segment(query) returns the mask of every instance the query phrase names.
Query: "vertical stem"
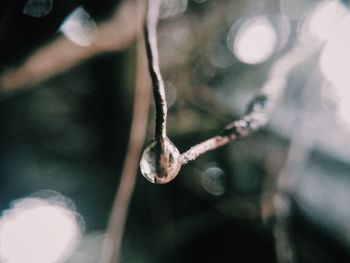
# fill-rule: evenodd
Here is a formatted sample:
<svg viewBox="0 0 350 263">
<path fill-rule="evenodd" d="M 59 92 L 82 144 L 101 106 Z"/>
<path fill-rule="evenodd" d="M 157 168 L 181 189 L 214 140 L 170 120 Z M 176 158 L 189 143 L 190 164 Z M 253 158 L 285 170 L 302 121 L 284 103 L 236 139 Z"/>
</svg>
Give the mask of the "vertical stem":
<svg viewBox="0 0 350 263">
<path fill-rule="evenodd" d="M 159 13 L 161 1 L 159 0 L 147 0 L 147 9 L 145 31 L 145 43 L 149 65 L 150 76 L 151 78 L 156 111 L 155 135 L 156 145 L 156 170 L 159 177 L 166 177 L 168 173 L 169 160 L 166 151 L 165 143 L 166 133 L 167 107 L 164 85 L 160 70 L 157 37 L 157 26 L 159 17 Z"/>
<path fill-rule="evenodd" d="M 166 136 L 166 128 L 167 110 L 167 106 L 165 96 L 164 83 L 161 74 L 159 64 L 159 57 L 157 39 L 157 27 L 159 14 L 160 4 L 160 0 L 149 0 L 147 7 L 147 13 L 145 31 L 145 42 L 149 65 L 149 69 L 153 88 L 153 94 L 155 103 L 156 111 L 156 118 L 155 137 L 157 141 L 163 144 L 163 140 Z"/>
</svg>

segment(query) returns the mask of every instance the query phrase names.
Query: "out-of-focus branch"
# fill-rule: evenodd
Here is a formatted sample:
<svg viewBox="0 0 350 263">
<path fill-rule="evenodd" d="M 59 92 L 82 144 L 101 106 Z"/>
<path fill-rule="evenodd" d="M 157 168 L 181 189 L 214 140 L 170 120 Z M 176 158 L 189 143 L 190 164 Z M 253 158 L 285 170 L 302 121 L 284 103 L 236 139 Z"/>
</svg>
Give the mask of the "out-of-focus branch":
<svg viewBox="0 0 350 263">
<path fill-rule="evenodd" d="M 139 39 L 137 47 L 137 68 L 136 85 L 134 98 L 133 115 L 131 126 L 128 148 L 119 186 L 117 192 L 111 214 L 102 250 L 100 263 L 113 263 L 117 262 L 119 257 L 125 223 L 128 211 L 130 201 L 134 188 L 140 154 L 145 138 L 147 126 L 150 98 L 150 81 L 147 69 L 146 53 L 144 49 L 144 44 L 143 39 Z"/>
<path fill-rule="evenodd" d="M 292 235 L 290 230 L 292 209 L 292 195 L 295 193 L 297 185 L 304 173 L 303 170 L 306 165 L 309 156 L 314 143 L 314 138 L 311 136 L 305 136 L 305 134 L 309 134 L 311 129 L 313 131 L 319 129 L 317 122 L 310 122 L 310 116 L 309 112 L 314 108 L 314 99 L 315 89 L 318 89 L 318 84 L 315 85 L 314 77 L 310 77 L 310 81 L 305 85 L 301 92 L 300 104 L 295 126 L 291 136 L 290 145 L 285 164 L 278 175 L 276 185 L 276 190 L 273 197 L 274 218 L 273 231 L 275 242 L 275 246 L 277 262 L 282 263 L 294 263 L 298 261 L 294 246 Z M 303 57 L 303 61 L 310 59 L 314 54 L 318 52 L 320 47 L 316 48 L 315 47 L 302 55 L 297 57 Z"/>
<path fill-rule="evenodd" d="M 65 37 L 61 36 L 50 43 L 40 48 L 36 51 L 22 64 L 17 67 L 8 70 L 4 72 L 0 73 L 0 92 L 7 92 L 16 90 L 22 87 L 37 83 L 53 76 L 61 72 L 66 70 L 82 61 L 101 53 L 121 50 L 127 47 L 134 41 L 137 34 L 143 26 L 143 19 L 134 19 L 136 16 L 136 0 L 126 0 L 117 8 L 115 13 L 109 20 L 98 25 L 96 38 L 93 44 L 87 47 L 80 47 L 73 43 Z M 144 1 L 141 1 L 141 5 L 145 5 Z"/>
<path fill-rule="evenodd" d="M 232 141 L 246 137 L 263 126 L 268 122 L 271 113 L 279 99 L 284 88 L 286 79 L 290 71 L 302 62 L 314 52 L 303 45 L 298 45 L 276 61 L 270 70 L 268 78 L 260 92 L 251 102 L 246 114 L 242 118 L 227 125 L 222 133 L 196 145 L 192 147 L 187 151 L 181 154 L 180 159 L 180 164 L 185 164 L 190 161 L 194 160 L 202 154 L 220 147 L 227 144 Z"/>
</svg>

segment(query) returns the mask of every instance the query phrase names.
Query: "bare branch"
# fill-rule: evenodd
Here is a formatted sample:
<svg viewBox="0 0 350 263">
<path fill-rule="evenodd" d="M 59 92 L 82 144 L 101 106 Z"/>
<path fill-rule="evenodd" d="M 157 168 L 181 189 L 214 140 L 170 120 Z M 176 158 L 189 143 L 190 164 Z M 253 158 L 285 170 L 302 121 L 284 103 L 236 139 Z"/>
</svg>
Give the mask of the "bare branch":
<svg viewBox="0 0 350 263">
<path fill-rule="evenodd" d="M 284 86 L 284 82 L 274 80 L 267 83 L 266 87 L 262 90 L 260 95 L 255 98 L 251 103 L 245 116 L 241 119 L 233 122 L 226 126 L 222 133 L 214 137 L 192 147 L 186 152 L 180 155 L 179 160 L 171 160 L 171 155 L 167 150 L 165 146 L 165 140 L 167 139 L 166 130 L 167 109 L 165 97 L 164 86 L 159 66 L 159 59 L 157 41 L 157 25 L 160 6 L 160 0 L 149 0 L 146 20 L 145 39 L 150 72 L 153 88 L 153 92 L 156 109 L 155 137 L 156 141 L 155 168 L 155 173 L 151 178 L 154 183 L 163 183 L 168 182 L 174 178 L 180 169 L 177 169 L 175 176 L 167 176 L 175 169 L 170 169 L 173 162 L 177 162 L 179 167 L 196 158 L 206 152 L 225 145 L 231 141 L 245 137 L 258 129 L 267 123 L 269 113 L 274 106 L 282 88 Z M 150 176 L 143 174 L 149 179 Z"/>
<path fill-rule="evenodd" d="M 137 169 L 141 150 L 144 143 L 147 125 L 150 99 L 150 85 L 151 85 L 147 69 L 146 53 L 144 49 L 143 39 L 139 39 L 137 47 L 137 68 L 133 112 L 133 116 L 132 120 L 128 147 L 125 161 L 121 176 L 120 182 L 115 199 L 110 218 L 103 246 L 100 263 L 113 263 L 117 262 L 119 257 L 125 223 L 128 211 L 130 200 L 133 192 L 136 179 Z"/>
<path fill-rule="evenodd" d="M 167 105 L 165 97 L 164 83 L 161 74 L 159 64 L 159 59 L 157 39 L 157 27 L 159 14 L 160 4 L 160 0 L 149 0 L 148 2 L 147 11 L 145 31 L 145 42 L 149 64 L 149 69 L 152 82 L 153 90 L 153 94 L 155 102 L 156 110 L 156 121 L 155 136 L 156 140 L 160 138 L 165 138 L 166 134 Z"/>
<path fill-rule="evenodd" d="M 164 147 L 164 142 L 167 138 L 166 129 L 166 125 L 167 111 L 164 92 L 164 86 L 159 67 L 157 40 L 157 25 L 160 2 L 159 0 L 149 0 L 148 3 L 147 21 L 145 30 L 146 34 L 145 38 L 150 71 L 153 87 L 153 92 L 156 108 L 156 132 L 155 137 L 157 144 L 157 151 L 153 158 L 156 159 L 149 162 L 155 164 L 155 169 L 148 169 L 144 172 L 141 164 L 141 170 L 147 179 L 151 178 L 153 183 L 165 183 L 171 181 L 179 171 L 181 166 L 197 158 L 201 155 L 207 152 L 218 148 L 238 139 L 244 138 L 266 125 L 274 108 L 279 100 L 284 89 L 286 80 L 289 73 L 293 68 L 301 63 L 314 52 L 308 47 L 298 43 L 288 52 L 274 63 L 269 73 L 267 80 L 256 97 L 251 102 L 248 106 L 247 112 L 242 118 L 227 125 L 221 133 L 211 138 L 192 147 L 187 151 L 181 154 L 177 160 L 171 160 L 170 155 Z M 175 162 L 179 169 L 170 169 Z"/>
<path fill-rule="evenodd" d="M 268 118 L 267 117 L 266 110 L 267 96 L 259 96 L 254 99 L 248 112 L 242 119 L 235 121 L 230 124 L 226 126 L 222 133 L 216 136 L 198 144 L 192 147 L 187 151 L 180 155 L 180 163 L 183 165 L 190 161 L 195 160 L 199 156 L 207 152 L 218 148 L 227 144 L 232 141 L 245 137 L 249 135 L 267 123 Z"/>
<path fill-rule="evenodd" d="M 180 163 L 183 165 L 190 161 L 194 160 L 201 155 L 207 152 L 218 148 L 227 144 L 232 141 L 246 137 L 267 124 L 271 113 L 275 107 L 285 87 L 286 78 L 290 71 L 317 51 L 312 50 L 308 47 L 298 44 L 275 62 L 271 69 L 267 80 L 258 95 L 253 99 L 248 107 L 247 114 L 240 119 L 226 126 L 222 133 L 192 147 L 187 151 L 181 154 L 180 159 Z"/>
<path fill-rule="evenodd" d="M 157 27 L 159 15 L 159 11 L 161 2 L 160 0 L 148 0 L 145 30 L 145 43 L 149 65 L 149 70 L 152 83 L 156 112 L 155 139 L 154 150 L 155 148 L 155 174 L 158 176 L 145 176 L 154 182 L 161 183 L 167 182 L 176 176 L 179 169 L 174 173 L 174 176 L 170 176 L 173 165 L 173 162 L 169 148 L 172 144 L 168 139 L 166 135 L 167 105 L 165 95 L 164 83 L 161 74 L 159 64 L 159 58 L 157 40 Z"/>
</svg>

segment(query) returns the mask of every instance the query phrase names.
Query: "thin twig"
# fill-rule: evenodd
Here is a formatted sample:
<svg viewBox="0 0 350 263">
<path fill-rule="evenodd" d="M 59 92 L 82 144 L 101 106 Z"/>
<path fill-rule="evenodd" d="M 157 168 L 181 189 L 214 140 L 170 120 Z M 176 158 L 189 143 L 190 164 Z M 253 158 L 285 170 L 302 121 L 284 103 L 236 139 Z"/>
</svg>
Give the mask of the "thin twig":
<svg viewBox="0 0 350 263">
<path fill-rule="evenodd" d="M 144 50 L 143 39 L 139 39 L 137 46 L 137 68 L 133 112 L 129 141 L 129 145 L 127 150 L 126 157 L 119 185 L 112 210 L 102 250 L 100 263 L 114 263 L 118 261 L 123 235 L 123 229 L 124 229 L 130 201 L 134 189 L 136 178 L 138 163 L 142 146 L 144 143 L 148 118 L 150 95 L 150 85 L 151 85 L 147 71 L 146 51 Z"/>
<path fill-rule="evenodd" d="M 222 133 L 196 145 L 192 147 L 187 151 L 181 154 L 180 159 L 180 163 L 183 165 L 190 161 L 194 160 L 201 155 L 207 152 L 218 148 L 227 144 L 232 141 L 247 137 L 249 135 L 264 126 L 268 121 L 271 113 L 279 100 L 284 88 L 287 75 L 293 68 L 305 60 L 305 56 L 309 57 L 311 50 L 303 45 L 298 45 L 275 62 L 270 71 L 269 76 L 258 95 L 253 99 L 248 107 L 247 113 L 242 118 L 227 125 Z"/>
<path fill-rule="evenodd" d="M 306 165 L 314 143 L 314 138 L 311 136 L 305 136 L 305 134 L 310 134 L 310 131 L 314 131 L 319 129 L 319 125 L 317 121 L 310 122 L 310 112 L 314 111 L 315 99 L 315 89 L 318 89 L 319 82 L 315 74 L 311 74 L 311 77 L 301 91 L 301 95 L 299 101 L 299 113 L 295 121 L 299 125 L 295 125 L 291 138 L 286 161 L 284 166 L 278 175 L 276 186 L 276 191 L 273 198 L 274 214 L 274 219 L 273 232 L 275 240 L 275 247 L 277 262 L 282 263 L 293 263 L 297 262 L 297 257 L 290 229 L 291 221 L 290 217 L 292 210 L 292 194 L 296 191 L 296 187 L 305 172 L 303 170 Z M 320 49 L 315 48 L 303 57 L 305 62 L 307 60 Z"/>
<path fill-rule="evenodd" d="M 156 112 L 156 121 L 155 136 L 156 140 L 160 138 L 165 138 L 166 136 L 167 105 L 165 95 L 164 83 L 161 74 L 159 64 L 159 59 L 157 39 L 157 27 L 159 14 L 160 4 L 160 0 L 148 0 L 147 13 L 145 31 L 145 42 L 147 53 L 149 65 L 149 69 L 152 82 L 153 90 L 153 94 L 155 102 Z"/>
<path fill-rule="evenodd" d="M 145 27 L 145 43 L 149 65 L 149 70 L 152 83 L 156 112 L 155 139 L 156 142 L 155 147 L 156 152 L 155 159 L 155 169 L 157 176 L 155 176 L 154 181 L 158 183 L 163 182 L 172 177 L 169 177 L 170 172 L 173 162 L 168 146 L 166 131 L 167 109 L 165 94 L 164 84 L 160 70 L 157 37 L 157 27 L 161 2 L 160 0 L 147 0 L 147 11 Z"/>
<path fill-rule="evenodd" d="M 289 51 L 289 52 L 276 61 L 270 70 L 267 80 L 256 97 L 251 102 L 248 107 L 247 112 L 242 118 L 227 125 L 221 133 L 192 147 L 187 151 L 181 154 L 177 163 L 181 166 L 196 159 L 201 155 L 207 152 L 218 148 L 236 140 L 246 137 L 266 125 L 274 108 L 279 100 L 284 89 L 287 76 L 291 69 L 305 60 L 305 56 L 310 54 L 310 49 L 302 45 L 297 45 Z M 145 31 L 145 38 L 150 71 L 153 87 L 153 92 L 156 108 L 156 140 L 158 139 L 158 147 L 156 159 L 157 173 L 160 177 L 166 177 L 167 168 L 170 164 L 163 158 L 165 154 L 163 139 L 166 138 L 166 125 L 167 111 L 164 92 L 164 86 L 159 67 L 159 63 L 157 41 L 157 24 L 160 5 L 160 0 L 149 0 L 148 3 L 147 21 Z"/>
<path fill-rule="evenodd" d="M 180 163 L 183 165 L 190 161 L 195 160 L 199 156 L 207 152 L 218 148 L 229 143 L 229 142 L 246 137 L 247 136 L 258 129 L 262 126 L 266 124 L 267 120 L 266 108 L 268 100 L 266 96 L 262 95 L 255 98 L 252 103 L 249 109 L 247 114 L 241 119 L 233 122 L 226 126 L 224 130 L 218 135 L 211 138 L 192 147 L 187 151 L 181 154 L 180 159 Z"/>
<path fill-rule="evenodd" d="M 145 29 L 145 41 L 154 96 L 156 111 L 155 136 L 157 153 L 155 157 L 156 171 L 156 177 L 162 178 L 166 178 L 171 166 L 171 161 L 167 152 L 164 141 L 167 137 L 166 130 L 167 108 L 165 96 L 164 85 L 159 66 L 159 58 L 157 42 L 157 27 L 160 5 L 160 0 L 149 0 L 148 5 Z M 194 160 L 203 153 L 217 148 L 227 144 L 231 141 L 245 137 L 258 129 L 267 123 L 269 113 L 273 107 L 284 83 L 275 84 L 276 80 L 273 84 L 269 83 L 268 87 L 262 90 L 261 94 L 252 101 L 245 116 L 239 120 L 233 122 L 226 126 L 222 133 L 214 137 L 192 147 L 186 152 L 180 155 L 179 160 L 177 160 L 179 167 L 192 160 Z M 273 85 L 273 91 L 271 88 Z"/>
</svg>

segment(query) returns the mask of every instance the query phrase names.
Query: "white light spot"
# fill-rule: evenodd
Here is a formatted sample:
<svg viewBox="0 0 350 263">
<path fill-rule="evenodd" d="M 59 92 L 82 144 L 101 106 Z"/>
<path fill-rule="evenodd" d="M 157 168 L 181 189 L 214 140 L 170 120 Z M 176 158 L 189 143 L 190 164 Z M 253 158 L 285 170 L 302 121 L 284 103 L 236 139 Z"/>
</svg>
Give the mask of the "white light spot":
<svg viewBox="0 0 350 263">
<path fill-rule="evenodd" d="M 74 43 L 81 46 L 87 46 L 91 45 L 96 37 L 97 33 L 97 28 L 96 24 L 89 14 L 81 7 L 78 7 L 65 19 L 63 23 L 60 27 L 60 31 L 70 40 Z"/>
<path fill-rule="evenodd" d="M 350 84 L 350 76 L 349 72 L 350 64 L 350 16 L 348 16 L 338 28 L 334 29 L 334 35 L 330 41 L 326 45 L 321 55 L 320 64 L 321 69 L 326 78 L 333 83 L 338 85 L 347 86 Z"/>
<path fill-rule="evenodd" d="M 329 1 L 323 1 L 314 7 L 309 13 L 306 17 L 301 27 L 300 37 L 303 42 L 310 42 L 310 40 L 314 40 L 323 41 L 329 40 L 332 36 L 334 32 L 335 27 L 343 20 L 345 16 L 349 13 L 346 7 L 343 6 L 340 2 L 335 0 Z"/>
<path fill-rule="evenodd" d="M 53 3 L 53 1 L 51 0 L 28 0 L 22 12 L 27 15 L 29 16 L 36 17 L 41 17 L 49 14 L 52 9 Z"/>
<path fill-rule="evenodd" d="M 201 183 L 204 189 L 209 193 L 213 195 L 219 196 L 225 193 L 226 189 L 225 178 L 226 175 L 224 171 L 218 167 L 211 167 L 207 169 L 201 174 Z"/>
<path fill-rule="evenodd" d="M 347 123 L 348 127 L 350 124 L 350 73 L 349 75 L 350 64 L 350 13 L 335 29 L 331 39 L 327 43 L 324 48 L 321 55 L 319 64 L 322 72 L 325 77 L 331 84 L 327 94 L 331 91 L 333 92 L 332 97 L 336 99 L 336 114 L 340 123 Z"/>
<path fill-rule="evenodd" d="M 51 201 L 35 197 L 30 197 L 16 201 L 11 209 L 5 211 L 0 220 L 0 258 L 1 262 L 12 263 L 55 263 L 64 262 L 75 247 L 77 246 L 82 234 L 82 229 L 76 213 L 70 210 L 62 204 L 61 200 L 57 200 Z"/>
<path fill-rule="evenodd" d="M 188 0 L 161 0 L 161 3 L 159 17 L 162 19 L 173 17 L 180 14 L 184 13 L 187 9 L 188 4 Z"/>
<path fill-rule="evenodd" d="M 265 17 L 255 17 L 248 20 L 242 24 L 238 31 L 233 44 L 233 51 L 236 57 L 241 61 L 248 64 L 256 64 L 261 63 L 267 60 L 273 53 L 276 48 L 277 42 L 277 34 L 269 20 Z"/>
</svg>

